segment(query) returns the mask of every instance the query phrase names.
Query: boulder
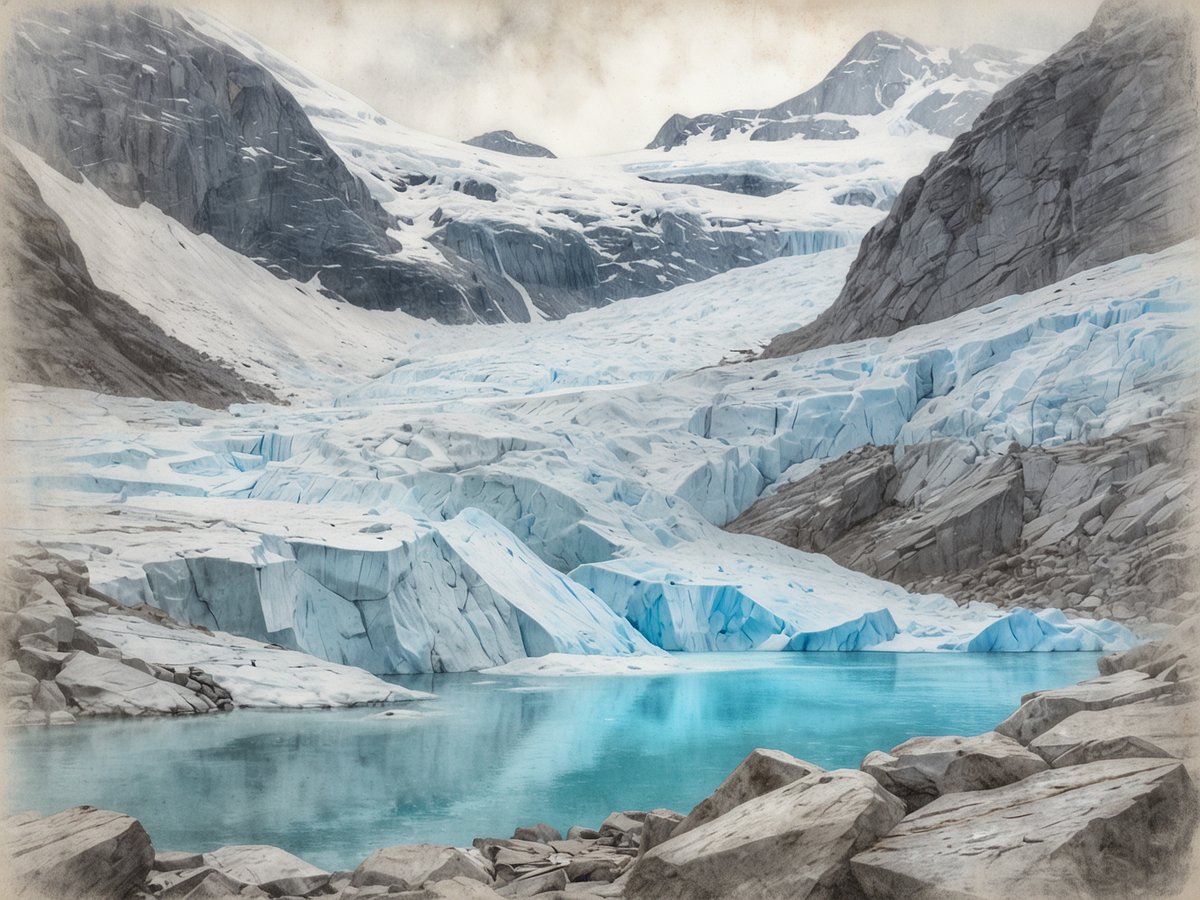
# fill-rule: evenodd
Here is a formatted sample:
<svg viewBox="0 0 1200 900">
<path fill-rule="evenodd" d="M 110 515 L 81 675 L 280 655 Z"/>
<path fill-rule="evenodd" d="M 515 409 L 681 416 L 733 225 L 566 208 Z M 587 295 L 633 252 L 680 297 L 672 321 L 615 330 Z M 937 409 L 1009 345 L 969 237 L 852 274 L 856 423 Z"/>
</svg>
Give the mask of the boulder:
<svg viewBox="0 0 1200 900">
<path fill-rule="evenodd" d="M 203 854 L 180 851 L 157 851 L 152 865 L 155 871 L 169 871 L 198 868 L 203 865 Z"/>
<path fill-rule="evenodd" d="M 1146 674 L 1135 670 L 1128 670 L 1088 680 L 1060 689 L 1036 692 L 1024 696 L 1020 707 L 994 730 L 1027 745 L 1034 739 L 1074 713 L 1085 710 L 1108 709 L 1170 693 L 1175 689 L 1174 684 L 1155 680 Z"/>
<path fill-rule="evenodd" d="M 80 708 L 85 714 L 134 715 L 205 712 L 209 707 L 201 698 L 184 688 L 157 679 L 118 661 L 76 652 L 64 664 L 55 681 L 68 700 Z"/>
<path fill-rule="evenodd" d="M 930 737 L 915 737 L 895 747 L 888 754 L 878 750 L 868 755 L 861 766 L 862 770 L 876 778 L 884 788 L 902 800 L 909 812 L 917 810 L 943 794 L 1000 787 L 1046 769 L 1046 761 L 1014 740 L 993 731 L 971 737 L 948 736 Z"/>
<path fill-rule="evenodd" d="M 523 876 L 497 889 L 497 893 L 505 897 L 525 898 L 552 891 L 565 889 L 569 881 L 565 865 L 531 873 Z"/>
<path fill-rule="evenodd" d="M 1075 713 L 1041 734 L 1029 744 L 1029 749 L 1057 768 L 1065 754 L 1075 754 L 1067 758 L 1095 759 L 1106 753 L 1116 757 L 1127 755 L 1121 748 L 1131 749 L 1133 740 L 1144 742 L 1178 759 L 1188 759 L 1197 733 L 1194 707 L 1160 700 L 1152 700 L 1100 710 L 1088 710 Z"/>
<path fill-rule="evenodd" d="M 270 895 L 304 895 L 325 886 L 329 879 L 329 873 L 279 848 L 267 845 L 230 845 L 203 854 L 203 864 L 243 884 L 258 886 Z"/>
<path fill-rule="evenodd" d="M 1183 766 L 1176 761 L 1132 759 L 1100 762 L 1043 772 L 994 790 L 944 795 L 904 820 L 875 846 L 855 856 L 851 862 L 854 875 L 869 898 L 921 897 L 993 898 L 1006 896 L 1072 898 L 1102 896 L 1162 896 L 1177 876 L 1197 819 L 1196 791 Z"/>
<path fill-rule="evenodd" d="M 613 812 L 602 823 L 599 830 L 599 841 L 610 846 L 631 847 L 637 847 L 640 841 L 644 821 L 646 813 L 638 811 L 628 811 L 624 812 Z"/>
<path fill-rule="evenodd" d="M 47 817 L 25 815 L 7 820 L 4 838 L 9 878 L 17 896 L 69 897 L 75 899 L 125 897 L 143 886 L 150 871 L 154 853 L 150 838 L 137 820 L 125 815 L 81 805 Z"/>
<path fill-rule="evenodd" d="M 424 844 L 398 845 L 376 850 L 355 870 L 350 885 L 357 887 L 374 885 L 397 886 L 405 890 L 414 890 L 431 881 L 447 881 L 458 877 L 488 885 L 492 883 L 492 875 L 481 862 L 462 850 L 451 846 Z"/>
<path fill-rule="evenodd" d="M 651 849 L 669 839 L 684 818 L 682 814 L 666 809 L 655 809 L 648 813 L 643 823 L 643 827 L 639 844 L 639 855 L 643 855 Z"/>
<path fill-rule="evenodd" d="M 513 839 L 546 843 L 554 841 L 560 841 L 564 838 L 558 830 L 544 823 L 540 823 L 531 827 L 518 827 L 513 834 Z"/>
<path fill-rule="evenodd" d="M 633 863 L 635 854 L 630 848 L 611 848 L 600 846 L 592 849 L 571 858 L 567 865 L 566 872 L 569 882 L 613 882 L 627 871 Z"/>
<path fill-rule="evenodd" d="M 813 773 L 773 791 L 747 801 L 714 820 L 699 825 L 659 845 L 638 860 L 624 889 L 627 900 L 829 900 L 855 895 L 848 861 L 900 822 L 906 812 L 900 800 L 885 791 L 873 777 L 854 769 Z"/>
<path fill-rule="evenodd" d="M 750 799 L 761 796 L 811 774 L 824 772 L 820 767 L 794 757 L 781 751 L 757 748 L 741 761 L 712 794 L 695 806 L 674 831 L 676 836 L 689 831 L 699 825 L 717 818 Z"/>
<path fill-rule="evenodd" d="M 194 867 L 177 868 L 169 871 L 156 872 L 151 878 L 147 886 L 157 900 L 199 900 L 210 897 L 233 897 L 248 885 L 209 866 L 199 865 Z"/>
</svg>

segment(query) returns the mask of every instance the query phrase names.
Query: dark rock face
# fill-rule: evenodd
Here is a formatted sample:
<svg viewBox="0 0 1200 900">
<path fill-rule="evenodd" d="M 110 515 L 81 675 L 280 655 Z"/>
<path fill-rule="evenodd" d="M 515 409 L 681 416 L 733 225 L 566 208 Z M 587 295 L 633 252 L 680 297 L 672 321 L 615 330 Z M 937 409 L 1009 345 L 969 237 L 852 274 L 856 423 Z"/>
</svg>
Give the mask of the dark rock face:
<svg viewBox="0 0 1200 900">
<path fill-rule="evenodd" d="M 87 900 L 128 897 L 144 886 L 155 857 L 150 838 L 140 823 L 129 816 L 82 805 L 47 817 L 27 815 L 10 818 L 6 823 L 5 850 L 9 865 L 8 879 L 21 897 L 75 897 Z"/>
<path fill-rule="evenodd" d="M 643 180 L 659 183 L 676 184 L 689 184 L 729 192 L 761 197 L 772 196 L 796 186 L 794 183 L 769 179 L 759 175 L 744 173 L 715 172 L 710 174 L 676 175 L 677 176 L 663 175 L 658 177 L 640 176 Z"/>
<path fill-rule="evenodd" d="M 847 122 L 821 114 L 874 115 L 891 108 L 915 82 L 940 79 L 953 75 L 992 79 L 998 70 L 1011 79 L 1027 68 L 1012 52 L 981 45 L 937 55 L 916 41 L 878 30 L 865 35 L 820 83 L 793 98 L 768 109 L 744 109 L 693 117 L 674 115 L 663 125 L 647 149 L 671 149 L 708 130 L 712 140 L 723 140 L 732 133 L 750 131 L 752 140 L 785 140 L 799 135 L 805 139 L 840 140 L 854 137 L 858 134 Z M 990 97 L 976 89 L 953 93 L 935 92 L 916 106 L 908 118 L 936 133 L 951 136 L 964 130 Z"/>
<path fill-rule="evenodd" d="M 207 233 L 276 273 L 306 280 L 318 274 L 326 290 L 360 306 L 385 309 L 402 308 L 415 315 L 453 322 L 501 320 L 502 305 L 523 306 L 515 291 L 450 261 L 451 274 L 389 257 L 401 248 L 386 231 L 395 224 L 316 131 L 299 105 L 268 71 L 220 42 L 196 32 L 178 12 L 155 8 L 124 9 L 98 6 L 67 13 L 46 11 L 20 24 L 5 56 L 4 130 L 71 178 L 85 177 L 123 204 L 151 203 L 197 233 Z"/>
<path fill-rule="evenodd" d="M 824 553 L 848 567 L 903 584 L 911 590 L 946 593 L 958 601 L 985 600 L 1004 606 L 1046 604 L 1124 621 L 1180 621 L 1194 601 L 1186 539 L 1192 518 L 1190 492 L 1196 480 L 1185 463 L 1192 436 L 1192 422 L 1183 416 L 1164 416 L 1093 443 L 1067 444 L 1049 449 L 1012 449 L 1005 454 L 980 457 L 972 445 L 944 440 L 902 447 L 865 446 L 825 464 L 819 470 L 762 499 L 726 527 L 731 531 L 763 535 L 804 550 Z"/>
<path fill-rule="evenodd" d="M 215 409 L 250 400 L 275 401 L 271 391 L 249 382 L 168 334 L 116 295 L 99 289 L 92 280 L 81 253 L 62 220 L 44 202 L 36 185 L 13 155 L 0 144 L 0 166 L 3 170 L 3 195 L 0 199 L 0 243 L 5 261 L 3 276 L 5 294 L 9 297 L 4 374 L 8 380 L 166 400 L 184 400 Z"/>
<path fill-rule="evenodd" d="M 998 93 L 970 129 L 905 187 L 887 218 L 868 233 L 837 301 L 811 325 L 774 339 L 764 355 L 781 356 L 847 340 L 888 335 L 915 324 L 934 321 L 1015 293 L 1025 293 L 1091 267 L 1134 254 L 1159 251 L 1196 233 L 1195 181 L 1200 172 L 1194 151 L 1200 135 L 1188 20 L 1145 3 L 1107 2 L 1091 26 L 1045 62 Z"/>
<path fill-rule="evenodd" d="M 462 142 L 469 145 L 518 156 L 549 158 L 556 158 L 554 153 L 540 145 L 520 139 L 509 130 L 498 130 L 485 133 Z"/>
</svg>

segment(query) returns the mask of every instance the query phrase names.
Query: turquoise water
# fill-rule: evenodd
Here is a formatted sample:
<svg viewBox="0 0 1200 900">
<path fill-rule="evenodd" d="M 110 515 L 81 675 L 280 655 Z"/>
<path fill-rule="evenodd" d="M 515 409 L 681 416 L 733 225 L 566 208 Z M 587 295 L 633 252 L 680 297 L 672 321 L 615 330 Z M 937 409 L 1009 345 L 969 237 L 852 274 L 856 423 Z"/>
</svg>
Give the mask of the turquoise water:
<svg viewBox="0 0 1200 900">
<path fill-rule="evenodd" d="M 415 841 L 467 845 L 475 835 L 509 836 L 517 825 L 546 821 L 565 831 L 573 823 L 595 826 L 611 811 L 665 806 L 685 812 L 711 791 L 754 746 L 778 748 L 826 767 L 857 766 L 866 753 L 920 734 L 970 734 L 988 730 L 1008 715 L 1027 691 L 1064 685 L 1096 674 L 1096 653 L 977 654 L 783 653 L 753 655 L 754 668 L 641 677 L 499 678 L 470 674 L 394 679 L 403 684 L 439 693 L 437 701 L 408 706 L 423 713 L 417 717 L 369 718 L 379 710 L 240 712 L 191 718 L 84 722 L 74 727 L 13 730 L 9 735 L 9 811 L 35 809 L 47 814 L 82 802 L 130 813 L 142 821 L 159 849 L 204 850 L 235 842 L 275 844 L 329 869 L 353 867 L 375 847 Z M 712 660 L 750 661 L 746 654 L 710 654 Z"/>
</svg>

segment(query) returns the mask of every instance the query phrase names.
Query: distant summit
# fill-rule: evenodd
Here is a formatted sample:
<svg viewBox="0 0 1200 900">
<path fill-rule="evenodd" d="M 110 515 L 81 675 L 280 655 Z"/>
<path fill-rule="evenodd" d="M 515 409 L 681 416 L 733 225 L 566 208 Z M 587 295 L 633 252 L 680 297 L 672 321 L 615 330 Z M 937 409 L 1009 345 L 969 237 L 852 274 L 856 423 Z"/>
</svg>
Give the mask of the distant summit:
<svg viewBox="0 0 1200 900">
<path fill-rule="evenodd" d="M 469 145 L 517 156 L 532 157 L 555 158 L 555 154 L 543 146 L 522 140 L 506 129 L 484 133 L 463 142 Z"/>
<path fill-rule="evenodd" d="M 1030 64 L 1021 53 L 978 44 L 965 50 L 928 48 L 914 40 L 884 31 L 872 31 L 859 40 L 842 61 L 812 88 L 771 108 L 734 110 L 691 118 L 674 114 L 661 128 L 647 149 L 671 149 L 695 138 L 717 141 L 748 132 L 750 141 L 773 141 L 793 139 L 843 140 L 857 137 L 859 131 L 844 117 L 875 116 L 890 111 L 937 134 L 952 137 L 966 130 L 996 90 L 1028 69 Z"/>
</svg>

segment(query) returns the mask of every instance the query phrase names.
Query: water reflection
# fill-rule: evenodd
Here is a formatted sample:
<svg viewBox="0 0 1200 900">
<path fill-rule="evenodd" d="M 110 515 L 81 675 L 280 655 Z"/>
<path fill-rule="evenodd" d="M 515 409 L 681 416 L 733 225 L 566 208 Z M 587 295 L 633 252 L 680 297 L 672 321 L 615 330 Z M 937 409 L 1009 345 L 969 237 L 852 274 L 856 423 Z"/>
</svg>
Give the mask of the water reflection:
<svg viewBox="0 0 1200 900">
<path fill-rule="evenodd" d="M 574 823 L 594 825 L 613 809 L 665 806 L 687 811 L 754 746 L 778 747 L 824 766 L 855 766 L 870 748 L 887 748 L 914 734 L 973 733 L 993 727 L 1030 690 L 1065 684 L 1095 673 L 1095 654 L 859 654 L 770 654 L 759 669 L 687 673 L 662 677 L 487 679 L 474 674 L 395 679 L 440 695 L 415 718 L 377 718 L 372 710 L 248 712 L 194 719 L 88 722 L 75 727 L 12 732 L 9 808 L 49 812 L 82 802 L 127 811 L 142 819 L 159 848 L 201 850 L 236 842 L 273 843 L 330 868 L 351 866 L 377 845 L 422 841 L 464 844 L 477 834 L 510 834 L 515 825 L 545 820 L 563 829 Z"/>
</svg>

